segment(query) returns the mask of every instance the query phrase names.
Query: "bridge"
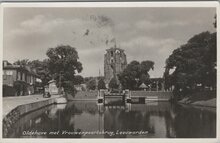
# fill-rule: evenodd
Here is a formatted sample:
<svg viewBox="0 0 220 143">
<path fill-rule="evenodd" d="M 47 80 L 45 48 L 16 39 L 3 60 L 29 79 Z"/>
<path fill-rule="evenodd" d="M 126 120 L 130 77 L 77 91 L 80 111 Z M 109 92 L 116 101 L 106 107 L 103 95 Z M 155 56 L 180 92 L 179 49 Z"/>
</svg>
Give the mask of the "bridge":
<svg viewBox="0 0 220 143">
<path fill-rule="evenodd" d="M 119 105 L 123 105 L 128 102 L 131 103 L 144 103 L 148 101 L 168 101 L 172 98 L 173 94 L 172 92 L 168 91 L 134 91 L 124 90 L 123 92 L 119 93 L 109 93 L 108 91 L 104 90 L 100 90 L 98 94 L 98 101 L 99 103 L 103 102 L 105 106 L 110 105 L 115 105 L 115 104 Z"/>
<path fill-rule="evenodd" d="M 104 101 L 103 99 L 104 105 L 108 106 L 109 105 L 120 105 L 118 106 L 122 105 L 121 106 L 125 105 L 125 95 L 126 97 L 125 93 L 105 93 L 104 96 Z"/>
</svg>

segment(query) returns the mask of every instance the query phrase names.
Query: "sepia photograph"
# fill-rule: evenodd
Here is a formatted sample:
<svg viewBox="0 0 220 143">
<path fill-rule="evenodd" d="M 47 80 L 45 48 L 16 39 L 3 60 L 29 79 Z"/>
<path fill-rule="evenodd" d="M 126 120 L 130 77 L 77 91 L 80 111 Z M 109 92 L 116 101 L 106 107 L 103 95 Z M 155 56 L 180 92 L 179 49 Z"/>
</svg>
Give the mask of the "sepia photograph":
<svg viewBox="0 0 220 143">
<path fill-rule="evenodd" d="M 60 6 L 52 3 L 35 5 L 31 4 L 6 4 L 1 6 L 2 10 L 2 79 L 1 83 L 2 93 L 1 99 L 2 111 L 2 139 L 21 139 L 34 138 L 43 139 L 60 138 L 64 139 L 95 138 L 105 138 L 110 139 L 114 138 L 167 139 L 173 138 L 180 139 L 217 139 L 217 132 L 217 34 L 218 4 L 210 2 L 210 6 L 198 3 L 182 5 L 178 3 L 165 6 L 159 3 L 150 4 L 146 2 L 108 3 L 96 3 L 87 2 L 83 3 L 64 3 Z"/>
</svg>

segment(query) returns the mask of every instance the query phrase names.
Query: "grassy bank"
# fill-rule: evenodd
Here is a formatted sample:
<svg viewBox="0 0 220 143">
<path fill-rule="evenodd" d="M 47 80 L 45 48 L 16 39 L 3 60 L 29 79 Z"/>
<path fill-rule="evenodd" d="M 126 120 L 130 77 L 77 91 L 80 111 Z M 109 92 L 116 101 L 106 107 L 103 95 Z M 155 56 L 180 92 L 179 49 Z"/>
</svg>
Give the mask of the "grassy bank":
<svg viewBox="0 0 220 143">
<path fill-rule="evenodd" d="M 196 92 L 189 94 L 182 99 L 178 101 L 179 103 L 183 104 L 187 104 L 199 106 L 210 107 L 215 107 L 216 109 L 216 91 L 204 91 L 202 92 Z"/>
<path fill-rule="evenodd" d="M 74 95 L 67 94 L 66 97 L 68 101 L 77 100 L 97 100 L 98 92 L 97 90 L 93 91 L 79 91 L 75 94 L 77 95 L 72 96 Z"/>
</svg>

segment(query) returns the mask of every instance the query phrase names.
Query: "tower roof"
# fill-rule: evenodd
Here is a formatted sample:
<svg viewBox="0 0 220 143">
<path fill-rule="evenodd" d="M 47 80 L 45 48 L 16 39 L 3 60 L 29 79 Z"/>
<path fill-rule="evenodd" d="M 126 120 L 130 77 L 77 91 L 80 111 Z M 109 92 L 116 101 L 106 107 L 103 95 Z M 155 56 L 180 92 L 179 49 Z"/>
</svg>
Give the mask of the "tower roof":
<svg viewBox="0 0 220 143">
<path fill-rule="evenodd" d="M 114 51 L 118 50 L 122 52 L 124 52 L 124 50 L 120 48 L 114 47 L 110 47 L 112 48 L 106 49 L 107 53 L 109 51 Z"/>
</svg>

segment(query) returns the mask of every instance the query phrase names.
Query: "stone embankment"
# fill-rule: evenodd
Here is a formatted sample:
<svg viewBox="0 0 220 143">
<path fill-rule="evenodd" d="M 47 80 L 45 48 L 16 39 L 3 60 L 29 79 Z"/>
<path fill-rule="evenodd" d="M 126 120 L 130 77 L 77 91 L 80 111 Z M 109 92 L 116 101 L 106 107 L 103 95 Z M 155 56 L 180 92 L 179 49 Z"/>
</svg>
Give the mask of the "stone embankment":
<svg viewBox="0 0 220 143">
<path fill-rule="evenodd" d="M 131 98 L 135 98 L 133 99 L 140 98 L 145 98 L 147 100 L 164 101 L 168 101 L 172 98 L 173 94 L 172 92 L 160 91 L 129 91 L 130 97 Z M 72 101 L 97 101 L 99 93 L 98 89 L 93 91 L 78 91 L 76 95 L 75 96 L 69 95 L 66 96 L 67 100 Z"/>
<path fill-rule="evenodd" d="M 149 100 L 162 101 L 168 101 L 173 97 L 173 93 L 168 91 L 169 92 L 165 91 L 131 91 L 131 98 L 145 98 L 145 100 Z"/>
<path fill-rule="evenodd" d="M 92 91 L 78 91 L 75 96 L 68 94 L 66 96 L 67 100 L 72 101 L 97 101 L 98 91 L 99 90 L 96 90 Z"/>
<path fill-rule="evenodd" d="M 44 107 L 53 104 L 62 103 L 66 103 L 66 99 L 59 95 L 52 96 L 51 98 L 43 98 L 43 96 L 41 95 L 32 95 L 28 96 L 14 97 L 9 97 L 3 98 L 3 137 L 6 137 L 8 133 L 8 131 L 11 127 L 21 116 L 26 114 Z"/>
</svg>

